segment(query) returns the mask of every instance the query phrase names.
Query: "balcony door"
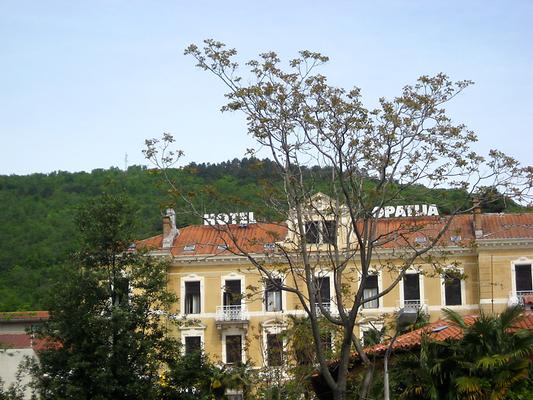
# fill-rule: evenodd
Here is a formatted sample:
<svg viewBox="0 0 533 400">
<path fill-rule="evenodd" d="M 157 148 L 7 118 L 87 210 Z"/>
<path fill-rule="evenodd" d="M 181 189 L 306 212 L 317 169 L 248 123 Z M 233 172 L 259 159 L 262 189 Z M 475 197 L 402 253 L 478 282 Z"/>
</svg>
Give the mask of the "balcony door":
<svg viewBox="0 0 533 400">
<path fill-rule="evenodd" d="M 404 301 L 411 304 L 415 304 L 420 302 L 420 281 L 418 273 L 412 273 L 410 274 L 406 274 L 403 279 Z"/>
<path fill-rule="evenodd" d="M 533 290 L 532 279 L 532 275 L 531 264 L 520 264 L 515 266 L 515 272 L 516 292 L 530 292 Z"/>
<path fill-rule="evenodd" d="M 242 297 L 241 286 L 241 280 L 226 280 L 224 285 L 223 306 L 240 306 Z"/>
</svg>

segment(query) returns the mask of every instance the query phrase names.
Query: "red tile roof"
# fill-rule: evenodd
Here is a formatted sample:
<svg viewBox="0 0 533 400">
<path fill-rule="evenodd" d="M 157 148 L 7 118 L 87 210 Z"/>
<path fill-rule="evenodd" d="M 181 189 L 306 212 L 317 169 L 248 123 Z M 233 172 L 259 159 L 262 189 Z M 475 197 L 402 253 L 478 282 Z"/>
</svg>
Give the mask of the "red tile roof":
<svg viewBox="0 0 533 400">
<path fill-rule="evenodd" d="M 522 213 L 520 214 L 482 214 L 482 219 L 483 239 L 504 239 L 533 238 L 533 213 Z"/>
<path fill-rule="evenodd" d="M 406 350 L 419 347 L 423 336 L 426 335 L 435 340 L 439 341 L 443 341 L 447 339 L 457 339 L 461 338 L 463 333 L 461 328 L 446 320 L 441 319 L 411 332 L 398 336 L 393 345 L 393 350 Z M 523 317 L 514 328 L 518 329 L 533 329 L 533 312 L 526 312 Z M 365 352 L 370 355 L 381 355 L 385 353 L 389 345 L 389 341 L 366 348 Z M 462 317 L 467 325 L 472 325 L 478 317 L 477 315 L 470 315 Z"/>
<path fill-rule="evenodd" d="M 257 253 L 265 253 L 264 244 L 277 242 L 285 239 L 287 232 L 286 226 L 282 224 L 266 223 L 256 223 L 241 227 L 238 225 L 225 225 L 217 227 L 206 225 L 192 225 L 180 229 L 179 234 L 175 239 L 171 248 L 171 254 L 175 256 L 209 255 L 220 254 L 229 255 L 233 252 L 240 253 L 238 246 L 246 252 Z M 161 249 L 162 243 L 162 235 L 160 235 L 137 242 L 138 247 L 153 249 Z M 186 250 L 186 246 L 194 245 L 194 250 Z M 228 245 L 228 251 L 224 246 Z"/>
<path fill-rule="evenodd" d="M 235 252 L 239 253 L 238 249 L 232 245 L 232 237 L 239 246 L 247 252 L 258 253 L 266 252 L 263 245 L 267 243 L 279 242 L 286 237 L 288 230 L 285 224 L 267 223 L 258 223 L 242 228 L 237 225 L 224 225 L 216 227 L 205 225 L 193 225 L 181 228 L 171 248 L 172 256 L 182 256 L 232 254 L 222 246 L 226 244 Z M 378 242 L 381 248 L 394 248 L 410 246 L 426 246 L 449 220 L 447 216 L 440 217 L 428 217 L 384 218 L 378 221 L 375 234 L 380 238 Z M 533 213 L 519 213 L 517 214 L 481 214 L 481 221 L 483 233 L 482 239 L 533 239 Z M 467 246 L 475 240 L 472 213 L 453 217 L 448 229 L 439 241 L 439 245 L 444 246 L 460 245 Z M 153 249 L 161 249 L 162 243 L 162 234 L 137 242 L 138 247 Z M 195 245 L 194 250 L 186 250 L 185 246 Z M 426 242 L 417 242 L 418 238 L 425 238 Z"/>
</svg>

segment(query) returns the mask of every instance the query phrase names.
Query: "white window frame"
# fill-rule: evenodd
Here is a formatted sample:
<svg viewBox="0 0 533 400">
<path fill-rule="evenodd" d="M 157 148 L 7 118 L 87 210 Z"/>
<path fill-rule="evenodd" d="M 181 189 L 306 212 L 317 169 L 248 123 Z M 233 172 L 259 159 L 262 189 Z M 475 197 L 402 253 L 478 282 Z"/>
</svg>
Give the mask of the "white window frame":
<svg viewBox="0 0 533 400">
<path fill-rule="evenodd" d="M 406 270 L 405 275 L 410 274 L 419 274 L 420 302 L 420 306 L 425 306 L 425 299 L 424 280 L 424 276 L 421 270 L 411 267 Z M 404 307 L 404 278 L 402 278 L 399 284 L 400 305 L 400 309 Z"/>
<path fill-rule="evenodd" d="M 226 336 L 241 336 L 241 362 L 244 364 L 246 361 L 245 341 L 246 335 L 241 329 L 232 328 L 225 330 L 222 334 L 222 341 L 221 339 L 222 347 L 222 353 L 221 351 L 222 359 L 223 364 L 227 364 L 226 353 Z"/>
<path fill-rule="evenodd" d="M 231 274 L 221 276 L 220 299 L 220 305 L 223 306 L 224 304 L 224 295 L 226 283 L 224 283 L 228 280 L 240 280 L 241 282 L 241 306 L 245 306 L 245 294 L 246 290 L 245 285 L 245 276 L 241 274 L 233 273 L 229 273 Z"/>
<path fill-rule="evenodd" d="M 206 328 L 200 329 L 202 328 L 191 328 L 189 329 L 183 329 L 181 332 L 182 354 L 183 355 L 185 355 L 186 348 L 185 339 L 187 337 L 200 337 L 201 347 L 202 351 L 205 351 L 204 330 Z"/>
<path fill-rule="evenodd" d="M 382 275 L 382 271 L 374 268 L 369 268 L 368 275 L 377 275 L 378 285 L 378 294 L 383 290 Z M 375 310 L 380 310 L 383 306 L 383 296 L 382 296 L 377 299 L 378 301 L 378 307 L 376 308 L 365 308 L 362 304 L 359 311 L 364 312 Z M 362 276 L 362 274 L 360 270 L 359 272 L 359 287 L 361 286 Z"/>
<path fill-rule="evenodd" d="M 267 334 L 282 334 L 287 328 L 286 326 L 278 321 L 267 321 L 262 324 L 263 328 L 262 330 L 263 366 L 273 368 L 279 368 L 279 366 L 275 367 L 270 367 L 268 364 L 268 341 Z M 284 354 L 287 350 L 287 342 L 286 338 L 283 338 L 282 343 L 282 348 Z M 284 365 L 286 363 L 287 359 L 284 356 L 282 359 Z"/>
<path fill-rule="evenodd" d="M 281 310 L 277 311 L 267 311 L 266 306 L 266 285 L 265 280 L 268 280 L 263 278 L 262 291 L 263 294 L 262 299 L 262 311 L 268 313 L 278 313 L 283 312 L 288 309 L 286 301 L 287 301 L 287 293 L 285 290 L 281 290 L 281 297 L 282 305 Z M 282 285 L 285 285 L 286 275 L 280 272 L 272 272 L 272 278 L 277 279 L 281 279 Z"/>
<path fill-rule="evenodd" d="M 512 261 L 511 262 L 511 286 L 512 296 L 515 297 L 517 296 L 516 289 L 516 275 L 515 266 L 518 265 L 529 264 L 531 265 L 532 283 L 533 281 L 533 260 L 530 259 L 526 257 L 521 257 L 517 259 Z"/>
<path fill-rule="evenodd" d="M 451 266 L 448 266 L 443 269 L 443 273 L 440 277 L 441 293 L 441 306 L 452 309 L 458 309 L 463 307 L 467 304 L 466 297 L 466 283 L 465 279 L 460 279 L 461 287 L 461 305 L 446 305 L 445 286 L 445 280 L 443 275 L 445 274 L 447 270 L 453 270 L 458 271 L 462 274 L 464 273 L 464 269 Z"/>
<path fill-rule="evenodd" d="M 181 292 L 180 301 L 180 309 L 182 315 L 200 315 L 205 313 L 205 298 L 204 281 L 204 277 L 194 274 L 190 274 L 180 279 L 180 294 Z M 200 282 L 200 314 L 185 314 L 185 282 Z"/>
</svg>

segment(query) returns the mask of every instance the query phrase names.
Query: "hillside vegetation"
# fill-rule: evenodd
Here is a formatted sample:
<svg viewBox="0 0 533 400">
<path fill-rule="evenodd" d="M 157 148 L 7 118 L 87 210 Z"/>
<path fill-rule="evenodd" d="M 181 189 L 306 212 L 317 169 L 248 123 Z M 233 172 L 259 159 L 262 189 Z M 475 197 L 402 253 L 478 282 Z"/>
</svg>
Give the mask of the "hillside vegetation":
<svg viewBox="0 0 533 400">
<path fill-rule="evenodd" d="M 61 282 L 61 269 L 69 265 L 69 255 L 77 248 L 78 239 L 73 220 L 78 207 L 103 192 L 113 193 L 124 192 L 130 196 L 136 206 L 136 214 L 131 216 L 137 221 L 136 236 L 142 238 L 159 234 L 162 229 L 161 211 L 168 206 L 176 207 L 178 225 L 183 226 L 193 223 L 200 223 L 197 217 L 181 211 L 184 206 L 171 201 L 175 192 L 170 191 L 160 174 L 141 166 L 132 166 L 126 171 L 115 168 L 72 173 L 60 171 L 48 174 L 35 174 L 24 176 L 0 176 L 0 311 L 29 310 L 43 309 L 46 297 L 54 282 Z M 178 170 L 169 171 L 170 178 L 177 183 L 176 187 L 184 190 L 195 199 L 196 207 L 203 212 L 254 211 L 259 220 L 283 220 L 283 206 L 277 213 L 265 206 L 265 198 L 275 201 L 282 186 L 271 161 L 244 158 L 217 164 L 191 164 Z M 466 193 L 458 191 L 430 190 L 420 186 L 406 189 L 403 196 L 403 204 L 424 203 L 437 203 L 441 212 L 445 213 L 451 205 L 468 201 Z M 315 167 L 306 171 L 311 179 L 312 190 L 328 192 L 327 182 L 328 170 Z M 511 211 L 519 209 L 514 203 L 499 202 L 492 206 L 492 211 Z"/>
</svg>

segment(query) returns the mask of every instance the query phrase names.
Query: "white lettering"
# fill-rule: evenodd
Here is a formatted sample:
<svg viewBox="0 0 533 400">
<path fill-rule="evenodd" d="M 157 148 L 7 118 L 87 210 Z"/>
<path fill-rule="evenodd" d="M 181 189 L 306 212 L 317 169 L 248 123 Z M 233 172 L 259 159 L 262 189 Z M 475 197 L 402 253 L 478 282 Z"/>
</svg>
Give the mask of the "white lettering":
<svg viewBox="0 0 533 400">
<path fill-rule="evenodd" d="M 214 214 L 216 213 L 204 214 L 203 217 L 204 225 L 217 225 L 240 224 L 244 224 L 244 225 L 256 223 L 253 212 L 237 212 L 235 213 L 222 213 Z"/>
<path fill-rule="evenodd" d="M 387 206 L 385 207 L 384 216 L 385 218 L 389 218 L 392 215 L 394 215 L 395 209 L 395 207 L 391 206 Z"/>
<path fill-rule="evenodd" d="M 396 209 L 395 215 L 394 215 L 396 218 L 401 217 L 406 217 L 406 214 L 404 206 L 397 206 Z"/>
<path fill-rule="evenodd" d="M 390 206 L 386 206 L 382 208 L 378 207 L 374 207 L 372 211 L 372 215 L 376 218 L 388 218 L 392 217 L 399 218 L 403 217 L 424 216 L 438 216 L 439 212 L 436 204 L 424 204 L 420 205 L 408 205 Z"/>
<path fill-rule="evenodd" d="M 439 214 L 437 207 L 435 204 L 431 204 L 430 206 L 429 204 L 427 215 L 430 216 L 438 216 Z"/>
</svg>

